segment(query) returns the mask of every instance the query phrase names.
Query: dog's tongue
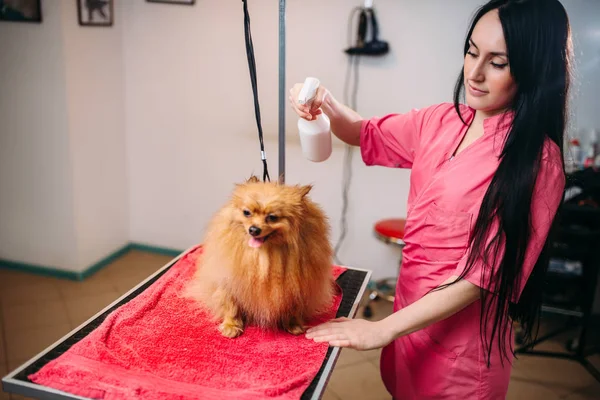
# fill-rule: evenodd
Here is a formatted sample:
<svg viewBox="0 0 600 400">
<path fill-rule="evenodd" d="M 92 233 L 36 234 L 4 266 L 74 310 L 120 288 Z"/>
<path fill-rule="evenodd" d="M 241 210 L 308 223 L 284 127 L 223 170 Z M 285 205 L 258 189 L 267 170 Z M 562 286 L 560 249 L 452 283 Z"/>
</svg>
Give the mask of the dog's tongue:
<svg viewBox="0 0 600 400">
<path fill-rule="evenodd" d="M 249 241 L 249 246 L 254 248 L 258 248 L 264 243 L 264 239 L 262 238 L 256 238 L 252 237 Z"/>
</svg>

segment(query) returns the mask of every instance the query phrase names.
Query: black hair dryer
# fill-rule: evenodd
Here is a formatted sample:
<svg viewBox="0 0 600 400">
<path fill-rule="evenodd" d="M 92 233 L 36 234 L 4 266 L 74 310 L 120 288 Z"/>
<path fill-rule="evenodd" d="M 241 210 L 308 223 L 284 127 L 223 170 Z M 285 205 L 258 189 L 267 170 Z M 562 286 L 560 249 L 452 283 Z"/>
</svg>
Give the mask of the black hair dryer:
<svg viewBox="0 0 600 400">
<path fill-rule="evenodd" d="M 386 54 L 389 52 L 389 44 L 386 42 L 378 39 L 378 24 L 375 11 L 372 6 L 373 1 L 367 0 L 364 7 L 360 10 L 356 45 L 345 50 L 345 53 L 352 55 L 357 55 L 378 56 Z M 366 38 L 367 31 L 369 27 L 370 22 L 371 39 L 367 41 Z"/>
</svg>

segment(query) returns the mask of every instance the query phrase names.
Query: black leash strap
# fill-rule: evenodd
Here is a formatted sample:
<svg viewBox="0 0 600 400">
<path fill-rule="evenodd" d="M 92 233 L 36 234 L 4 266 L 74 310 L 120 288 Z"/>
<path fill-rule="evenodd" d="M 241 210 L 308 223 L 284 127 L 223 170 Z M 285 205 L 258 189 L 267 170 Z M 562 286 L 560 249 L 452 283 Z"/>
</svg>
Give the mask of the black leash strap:
<svg viewBox="0 0 600 400">
<path fill-rule="evenodd" d="M 250 26 L 250 17 L 248 11 L 247 0 L 242 0 L 244 8 L 244 22 L 245 30 L 246 50 L 252 85 L 254 98 L 255 113 L 258 130 L 261 154 L 261 158 L 263 163 L 263 181 L 270 180 L 264 146 L 263 135 L 258 97 L 257 78 L 255 61 Z"/>
</svg>

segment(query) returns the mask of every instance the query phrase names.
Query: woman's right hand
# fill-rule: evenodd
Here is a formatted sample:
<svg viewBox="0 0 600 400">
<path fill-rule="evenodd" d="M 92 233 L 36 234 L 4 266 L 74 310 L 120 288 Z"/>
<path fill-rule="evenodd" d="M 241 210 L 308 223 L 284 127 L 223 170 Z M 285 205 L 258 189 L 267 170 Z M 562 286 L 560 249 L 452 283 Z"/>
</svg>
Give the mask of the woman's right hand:
<svg viewBox="0 0 600 400">
<path fill-rule="evenodd" d="M 328 92 L 326 88 L 322 86 L 318 86 L 314 99 L 310 105 L 302 105 L 298 103 L 298 96 L 302 88 L 303 83 L 296 83 L 289 92 L 290 94 L 289 98 L 292 108 L 300 117 L 310 121 L 314 119 L 317 116 L 322 113 L 321 107 L 325 98 L 325 97 Z"/>
<path fill-rule="evenodd" d="M 298 95 L 303 87 L 303 83 L 296 83 L 289 92 L 289 97 L 290 103 L 294 111 L 302 118 L 309 121 L 314 120 L 318 115 L 322 113 L 326 114 L 330 121 L 330 128 L 337 138 L 350 145 L 355 146 L 360 146 L 360 135 L 362 123 L 362 117 L 356 112 L 336 100 L 327 89 L 323 85 L 318 87 L 312 102 L 310 106 L 298 104 Z"/>
</svg>

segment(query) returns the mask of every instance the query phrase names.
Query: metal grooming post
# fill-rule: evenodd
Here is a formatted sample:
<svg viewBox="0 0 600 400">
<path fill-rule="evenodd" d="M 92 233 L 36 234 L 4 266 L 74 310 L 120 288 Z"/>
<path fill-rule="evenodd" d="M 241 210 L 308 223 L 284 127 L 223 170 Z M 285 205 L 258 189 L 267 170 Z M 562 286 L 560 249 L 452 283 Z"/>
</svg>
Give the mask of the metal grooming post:
<svg viewBox="0 0 600 400">
<path fill-rule="evenodd" d="M 280 183 L 285 183 L 285 101 L 286 97 L 285 93 L 286 89 L 285 70 L 285 14 L 286 0 L 279 0 L 279 126 L 278 141 L 279 147 L 278 151 L 279 167 L 279 171 L 278 175 Z"/>
</svg>

